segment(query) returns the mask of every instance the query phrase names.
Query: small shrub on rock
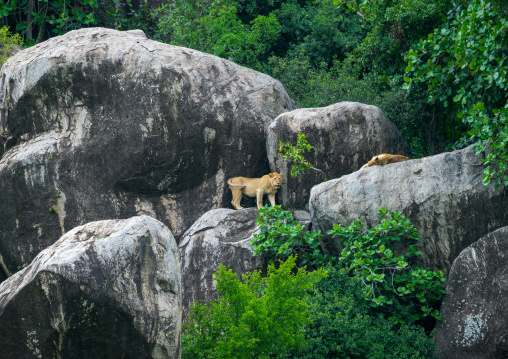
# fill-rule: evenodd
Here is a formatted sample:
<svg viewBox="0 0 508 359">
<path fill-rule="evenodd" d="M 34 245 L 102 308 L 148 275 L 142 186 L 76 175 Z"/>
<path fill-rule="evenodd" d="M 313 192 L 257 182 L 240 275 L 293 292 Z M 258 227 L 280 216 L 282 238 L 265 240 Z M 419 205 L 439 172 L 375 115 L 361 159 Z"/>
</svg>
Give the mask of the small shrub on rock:
<svg viewBox="0 0 508 359">
<path fill-rule="evenodd" d="M 21 36 L 18 34 L 10 34 L 8 26 L 3 26 L 5 27 L 0 28 L 0 68 L 4 64 L 9 57 L 12 56 L 16 49 L 16 48 L 21 46 L 23 42 Z"/>
<path fill-rule="evenodd" d="M 260 227 L 260 233 L 254 234 L 255 240 L 251 243 L 254 251 L 254 255 L 266 255 L 271 259 L 278 259 L 283 260 L 292 255 L 298 255 L 298 266 L 308 265 L 316 268 L 322 266 L 330 261 L 331 257 L 322 253 L 318 239 L 324 236 L 318 231 L 308 231 L 304 232 L 304 227 L 295 219 L 290 211 L 283 210 L 280 205 L 270 207 L 266 206 L 259 209 L 259 214 L 256 221 L 256 225 Z"/>
</svg>

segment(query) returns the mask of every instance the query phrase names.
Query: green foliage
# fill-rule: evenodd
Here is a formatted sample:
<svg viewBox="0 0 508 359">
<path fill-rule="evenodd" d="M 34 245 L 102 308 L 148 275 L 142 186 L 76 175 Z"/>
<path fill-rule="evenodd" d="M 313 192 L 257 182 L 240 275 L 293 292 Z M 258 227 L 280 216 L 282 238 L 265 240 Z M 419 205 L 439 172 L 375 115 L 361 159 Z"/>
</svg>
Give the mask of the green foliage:
<svg viewBox="0 0 508 359">
<path fill-rule="evenodd" d="M 311 295 L 307 298 L 312 322 L 305 327 L 305 337 L 308 344 L 297 350 L 290 350 L 281 358 L 319 359 L 330 358 L 339 359 L 366 358 L 371 359 L 412 358 L 434 358 L 435 345 L 429 337 L 423 333 L 422 328 L 410 324 L 394 322 L 373 311 L 368 302 L 356 296 L 362 289 L 362 284 L 358 279 L 350 277 L 346 271 L 328 267 L 328 277 L 319 282 L 311 291 Z M 404 307 L 400 306 L 396 309 L 401 313 L 405 312 Z"/>
<path fill-rule="evenodd" d="M 306 135 L 302 133 L 303 134 L 298 134 L 297 142 L 295 146 L 294 146 L 289 143 L 283 142 L 279 140 L 280 145 L 278 152 L 279 154 L 283 153 L 284 160 L 289 160 L 293 163 L 291 169 L 291 176 L 294 177 L 298 176 L 300 174 L 308 173 L 311 169 L 316 171 L 323 172 L 322 171 L 312 166 L 303 156 L 304 152 L 309 152 L 314 147 L 308 143 L 306 139 Z M 325 178 L 326 181 L 326 175 Z"/>
<path fill-rule="evenodd" d="M 322 107 L 335 103 L 337 99 L 344 98 L 341 89 L 348 86 L 344 85 L 329 72 L 325 63 L 321 63 L 319 66 L 315 67 L 308 56 L 304 52 L 300 52 L 296 57 L 270 57 L 269 64 L 270 74 L 279 80 L 285 85 L 290 96 L 298 102 L 301 107 Z"/>
<path fill-rule="evenodd" d="M 152 21 L 149 8 L 144 0 L 134 2 L 130 0 L 36 0 L 24 0 L 0 2 L 0 21 L 9 24 L 14 19 L 15 30 L 24 38 L 27 45 L 32 45 L 55 35 L 61 35 L 69 31 L 91 26 L 101 26 L 123 30 L 134 29 L 142 29 L 149 34 Z"/>
<path fill-rule="evenodd" d="M 348 71 L 348 75 L 358 84 L 356 89 L 346 95 L 338 96 L 336 102 L 344 100 L 363 102 L 380 107 L 401 132 L 411 158 L 416 158 L 441 152 L 455 142 L 457 133 L 461 131 L 447 109 L 440 104 L 427 102 L 427 86 L 414 86 L 408 94 L 403 94 L 400 88 L 403 84 L 404 70 L 406 66 L 403 54 L 435 28 L 441 25 L 443 17 L 453 5 L 451 1 L 397 0 L 390 1 L 372 0 L 334 0 L 335 4 L 349 11 L 350 15 L 361 19 L 363 28 L 368 32 L 359 45 L 349 52 L 343 64 Z"/>
<path fill-rule="evenodd" d="M 267 358 L 271 355 L 281 354 L 288 348 L 298 348 L 305 344 L 302 327 L 310 322 L 309 313 L 304 299 L 308 290 L 327 275 L 323 270 L 308 273 L 302 268 L 295 273 L 292 272 L 295 265 L 295 258 L 291 257 L 285 262 L 281 262 L 279 268 L 269 265 L 267 278 L 262 278 L 259 272 L 243 275 L 243 284 L 236 274 L 221 265 L 216 274 L 218 299 L 211 302 L 209 306 L 196 302 L 191 306 L 192 312 L 189 316 L 189 320 L 184 326 L 182 341 L 183 358 L 201 358 L 205 359 L 222 358 Z"/>
<path fill-rule="evenodd" d="M 264 206 L 258 210 L 259 214 L 256 221 L 256 225 L 260 227 L 260 233 L 254 234 L 255 240 L 251 242 L 255 255 L 265 254 L 271 259 L 285 259 L 292 255 L 298 255 L 298 263 L 300 266 L 309 265 L 315 268 L 322 266 L 330 260 L 330 256 L 325 255 L 321 252 L 318 238 L 323 237 L 319 231 L 309 231 L 303 232 L 304 228 L 293 216 L 290 211 L 283 210 L 279 204 L 275 206 Z"/>
<path fill-rule="evenodd" d="M 362 28 L 360 19 L 356 16 L 345 12 L 343 8 L 335 6 L 328 0 L 314 0 L 316 1 L 299 2 L 293 1 L 281 2 L 280 8 L 273 11 L 281 25 L 281 40 L 274 49 L 274 53 L 278 56 L 288 55 L 292 58 L 303 51 L 308 55 L 313 65 L 318 66 L 323 63 L 330 67 L 334 59 L 341 60 L 345 58 L 347 53 L 355 49 L 362 42 L 366 31 Z"/>
<path fill-rule="evenodd" d="M 393 316 L 398 316 L 393 306 L 399 303 L 408 308 L 413 320 L 417 320 L 429 316 L 440 319 L 438 310 L 433 307 L 445 295 L 441 283 L 445 280 L 441 271 L 433 271 L 421 268 L 414 264 L 415 260 L 422 253 L 416 249 L 415 243 L 421 241 L 416 230 L 400 212 L 388 212 L 386 208 L 380 208 L 381 223 L 367 231 L 363 231 L 364 224 L 358 220 L 346 227 L 336 224 L 328 231 L 329 235 L 336 236 L 344 247 L 339 258 L 331 257 L 322 253 L 318 239 L 323 235 L 318 231 L 308 231 L 303 234 L 303 228 L 294 218 L 289 211 L 283 211 L 280 206 L 266 207 L 259 209 L 257 222 L 260 232 L 252 243 L 255 255 L 267 254 L 269 258 L 285 258 L 290 255 L 297 254 L 301 265 L 306 264 L 318 268 L 331 263 L 345 269 L 352 276 L 360 279 L 363 284 L 362 296 L 376 307 L 386 306 Z M 403 253 L 402 248 L 409 248 L 408 252 Z"/>
<path fill-rule="evenodd" d="M 363 71 L 372 71 L 383 76 L 390 76 L 401 74 L 405 66 L 403 54 L 409 49 L 411 45 L 418 42 L 421 37 L 425 36 L 437 26 L 442 23 L 442 18 L 451 5 L 451 1 L 403 0 L 386 1 L 382 0 L 361 0 L 357 1 L 343 0 L 333 0 L 338 4 L 347 4 L 348 11 L 361 17 L 370 30 L 362 42 L 352 53 L 352 57 L 359 65 L 363 67 Z"/>
<path fill-rule="evenodd" d="M 0 28 L 0 68 L 11 55 L 14 47 L 18 46 L 22 46 L 23 42 L 19 34 L 10 34 L 8 26 L 3 26 L 5 27 Z"/>
<path fill-rule="evenodd" d="M 451 13 L 447 23 L 430 34 L 427 39 L 414 46 L 406 55 L 408 62 L 406 72 L 411 73 L 412 77 L 405 77 L 408 87 L 413 82 L 422 82 L 428 85 L 430 101 L 439 102 L 451 107 L 454 114 L 468 126 L 470 139 L 477 141 L 476 150 L 479 154 L 488 148 L 488 156 L 483 160 L 487 165 L 483 177 L 483 183 L 487 184 L 494 179 L 496 187 L 502 184 L 508 185 L 508 80 L 507 76 L 508 30 L 507 9 L 502 3 L 483 0 L 474 0 L 464 9 L 458 8 Z"/>
<path fill-rule="evenodd" d="M 338 262 L 354 276 L 361 279 L 364 285 L 362 291 L 365 298 L 370 299 L 375 306 L 392 305 L 394 297 L 408 306 L 416 320 L 429 315 L 440 320 L 439 311 L 431 307 L 443 297 L 444 291 L 441 286 L 441 282 L 445 280 L 441 271 L 432 271 L 410 264 L 411 259 L 422 254 L 413 243 L 421 241 L 416 230 L 400 212 L 389 212 L 383 207 L 378 211 L 382 221 L 376 226 L 370 229 L 365 234 L 362 230 L 363 224 L 358 220 L 346 227 L 336 224 L 327 233 L 337 237 L 344 246 Z M 396 248 L 396 244 L 407 246 L 410 250 L 402 255 L 401 250 Z"/>
<path fill-rule="evenodd" d="M 173 4 L 165 4 L 160 9 L 161 14 L 158 26 L 158 38 L 170 43 L 195 49 L 216 55 L 255 69 L 262 70 L 261 60 L 265 59 L 272 43 L 276 41 L 280 25 L 273 14 L 266 16 L 258 16 L 247 25 L 243 24 L 237 15 L 236 2 L 229 0 L 215 0 L 211 2 L 203 0 L 197 0 L 190 2 L 181 0 Z"/>
<path fill-rule="evenodd" d="M 254 65 L 246 61 L 252 54 L 265 66 L 268 55 L 275 54 L 280 57 L 306 50 L 314 64 L 323 63 L 331 64 L 334 57 L 342 59 L 361 42 L 364 32 L 357 17 L 350 15 L 327 0 L 301 1 L 277 1 L 259 0 L 255 1 L 237 0 L 200 0 L 186 1 L 180 0 L 174 5 L 164 5 L 159 9 L 158 38 L 166 42 L 185 46 L 217 55 L 251 67 Z M 231 47 L 237 52 L 232 55 Z M 256 64 L 256 68 L 265 69 Z"/>
</svg>

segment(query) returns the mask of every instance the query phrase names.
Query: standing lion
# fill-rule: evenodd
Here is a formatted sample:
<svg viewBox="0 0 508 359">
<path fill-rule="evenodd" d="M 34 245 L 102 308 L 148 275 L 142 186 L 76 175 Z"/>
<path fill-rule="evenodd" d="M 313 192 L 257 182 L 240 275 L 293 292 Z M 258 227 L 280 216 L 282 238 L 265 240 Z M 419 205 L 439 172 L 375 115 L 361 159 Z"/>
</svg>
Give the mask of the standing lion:
<svg viewBox="0 0 508 359">
<path fill-rule="evenodd" d="M 275 194 L 281 186 L 282 180 L 282 173 L 278 173 L 274 172 L 266 175 L 260 178 L 235 177 L 228 180 L 227 182 L 232 192 L 233 198 L 232 202 L 231 202 L 235 209 L 240 210 L 244 208 L 239 205 L 243 194 L 251 197 L 256 197 L 258 209 L 262 207 L 262 199 L 264 194 L 267 194 L 270 202 L 272 206 L 275 206 Z"/>
</svg>

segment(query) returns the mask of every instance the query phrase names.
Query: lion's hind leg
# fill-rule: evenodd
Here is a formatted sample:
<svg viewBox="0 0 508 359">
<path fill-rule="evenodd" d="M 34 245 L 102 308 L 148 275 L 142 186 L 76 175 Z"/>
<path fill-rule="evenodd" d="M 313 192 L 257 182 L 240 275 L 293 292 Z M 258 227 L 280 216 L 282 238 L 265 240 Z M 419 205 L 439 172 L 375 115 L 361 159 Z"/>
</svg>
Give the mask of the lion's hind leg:
<svg viewBox="0 0 508 359">
<path fill-rule="evenodd" d="M 239 210 L 243 209 L 240 204 L 241 201 L 244 188 L 231 188 L 233 199 L 231 203 L 235 209 Z"/>
</svg>

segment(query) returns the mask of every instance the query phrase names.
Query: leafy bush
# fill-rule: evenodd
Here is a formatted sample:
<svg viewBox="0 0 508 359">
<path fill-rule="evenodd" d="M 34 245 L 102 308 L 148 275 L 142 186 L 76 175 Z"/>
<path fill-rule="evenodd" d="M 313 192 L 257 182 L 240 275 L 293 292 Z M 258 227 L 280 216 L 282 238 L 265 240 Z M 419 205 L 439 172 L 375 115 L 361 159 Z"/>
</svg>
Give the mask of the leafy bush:
<svg viewBox="0 0 508 359">
<path fill-rule="evenodd" d="M 307 305 L 304 300 L 309 289 L 327 275 L 322 269 L 308 274 L 302 267 L 294 275 L 295 258 L 291 257 L 285 262 L 281 262 L 278 269 L 273 264 L 268 267 L 268 275 L 263 279 L 258 271 L 243 276 L 243 284 L 236 274 L 221 265 L 216 275 L 218 299 L 211 302 L 209 307 L 196 301 L 190 308 L 194 311 L 189 316 L 189 321 L 184 325 L 182 343 L 182 358 L 236 358 L 240 359 L 255 358 L 267 358 L 271 355 L 282 354 L 286 349 L 293 348 L 297 349 L 306 343 L 302 330 L 304 325 L 310 323 L 310 314 L 307 310 Z"/>
<path fill-rule="evenodd" d="M 151 14 L 146 1 L 118 0 L 56 0 L 52 1 L 44 0 L 22 0 L 18 1 L 0 1 L 0 22 L 15 26 L 15 30 L 21 35 L 27 45 L 32 45 L 55 35 L 61 35 L 69 31 L 90 26 L 101 26 L 123 30 L 136 29 L 142 29 L 150 35 L 152 23 Z"/>
<path fill-rule="evenodd" d="M 7 59 L 11 56 L 13 51 L 16 46 L 22 46 L 23 42 L 19 34 L 14 35 L 9 32 L 9 28 L 5 26 L 5 27 L 0 28 L 0 68 L 4 64 Z"/>
<path fill-rule="evenodd" d="M 281 2 L 280 6 L 273 11 L 281 25 L 281 40 L 274 49 L 274 53 L 278 56 L 288 56 L 292 58 L 301 52 L 306 53 L 314 66 L 325 64 L 330 67 L 334 60 L 343 60 L 349 52 L 355 49 L 362 41 L 365 36 L 366 32 L 358 16 L 346 13 L 343 8 L 335 6 L 329 0 L 299 1 L 291 1 Z"/>
<path fill-rule="evenodd" d="M 287 88 L 288 93 L 299 103 L 301 107 L 320 107 L 327 106 L 334 103 L 347 100 L 356 101 L 372 104 L 376 96 L 367 83 L 363 83 L 347 72 L 347 70 L 341 70 L 338 64 L 333 69 L 329 70 L 326 63 L 321 63 L 316 66 L 312 64 L 310 57 L 303 51 L 301 51 L 293 57 L 270 57 L 269 62 L 270 74 L 281 81 Z"/>
<path fill-rule="evenodd" d="M 319 282 L 311 291 L 311 295 L 307 299 L 312 322 L 306 326 L 304 332 L 307 344 L 298 350 L 289 350 L 282 358 L 320 359 L 329 358 L 359 359 L 424 358 L 434 358 L 435 345 L 419 326 L 403 323 L 399 323 L 375 313 L 367 302 L 357 295 L 362 289 L 362 284 L 358 279 L 349 277 L 347 271 L 327 267 L 328 277 Z M 406 312 L 404 307 L 400 306 L 396 308 L 401 314 Z"/>
<path fill-rule="evenodd" d="M 364 73 L 372 72 L 377 75 L 386 76 L 392 76 L 402 74 L 405 67 L 405 63 L 403 55 L 413 44 L 417 43 L 421 37 L 425 36 L 437 26 L 442 24 L 442 18 L 453 5 L 451 1 L 445 0 L 395 0 L 391 1 L 377 0 L 334 0 L 333 3 L 347 5 L 348 11 L 360 17 L 370 30 L 360 45 L 350 52 L 351 60 L 354 60 Z"/>
<path fill-rule="evenodd" d="M 382 221 L 376 226 L 370 229 L 365 234 L 362 230 L 363 224 L 358 220 L 347 227 L 335 224 L 328 234 L 339 237 L 344 247 L 339 258 L 339 263 L 355 277 L 360 278 L 364 285 L 362 291 L 365 298 L 371 300 L 374 305 L 379 306 L 387 304 L 392 306 L 394 297 L 408 307 L 416 320 L 429 315 L 437 319 L 441 319 L 438 310 L 431 307 L 440 300 L 445 292 L 440 283 L 445 280 L 441 271 L 432 271 L 410 264 L 411 259 L 422 254 L 413 243 L 421 241 L 418 232 L 400 212 L 389 212 L 383 207 L 378 211 Z M 408 246 L 409 250 L 403 254 L 401 248 L 396 248 L 397 243 L 399 247 Z"/>
<path fill-rule="evenodd" d="M 216 275 L 219 299 L 211 302 L 209 307 L 196 302 L 190 309 L 194 310 L 184 328 L 183 347 L 183 358 L 370 358 L 434 358 L 435 346 L 419 326 L 413 324 L 415 320 L 428 316 L 439 318 L 438 310 L 432 308 L 445 292 L 441 289 L 442 273 L 422 269 L 410 263 L 421 254 L 412 242 L 421 240 L 407 219 L 398 212 L 389 212 L 383 207 L 379 213 L 382 219 L 379 225 L 365 232 L 362 223 L 358 221 L 347 227 L 336 225 L 328 233 L 339 238 L 345 247 L 338 259 L 321 254 L 318 238 L 323 236 L 314 230 L 303 233 L 303 228 L 288 211 L 283 211 L 280 206 L 264 207 L 259 210 L 258 223 L 260 232 L 252 243 L 256 255 L 264 254 L 271 258 L 290 258 L 277 269 L 273 264 L 269 266 L 267 279 L 263 280 L 259 272 L 243 276 L 244 283 L 240 282 L 235 274 L 221 266 Z M 299 255 L 299 265 L 308 264 L 319 270 L 308 273 L 301 267 L 294 276 L 295 254 Z M 398 255 L 402 244 L 410 249 L 403 255 Z"/>
<path fill-rule="evenodd" d="M 330 262 L 337 266 L 346 270 L 353 277 L 360 279 L 363 284 L 362 293 L 363 297 L 371 302 L 373 306 L 385 306 L 392 316 L 398 317 L 398 313 L 393 306 L 400 303 L 407 307 L 414 321 L 429 316 L 440 319 L 439 311 L 433 307 L 445 295 L 441 283 L 445 280 L 441 271 L 433 271 L 421 268 L 413 263 L 420 253 L 413 242 L 421 241 L 416 230 L 400 212 L 388 212 L 386 208 L 380 208 L 381 223 L 367 231 L 363 231 L 364 224 L 358 220 L 346 227 L 336 224 L 327 234 L 337 237 L 344 247 L 339 258 L 333 258 L 322 253 L 318 239 L 323 235 L 318 231 L 308 231 L 303 234 L 303 227 L 293 217 L 290 212 L 281 210 L 280 206 L 260 208 L 257 223 L 260 228 L 260 233 L 256 235 L 252 245 L 256 256 L 265 253 L 270 258 L 283 258 L 298 253 L 300 265 L 308 264 L 318 268 Z M 402 253 L 403 246 L 409 248 L 408 252 Z"/>
<path fill-rule="evenodd" d="M 327 255 L 323 255 L 319 243 L 318 238 L 324 236 L 318 231 L 308 231 L 303 233 L 304 228 L 293 216 L 290 211 L 283 210 L 280 205 L 274 206 L 264 206 L 258 210 L 259 214 L 255 223 L 260 227 L 260 234 L 254 234 L 255 240 L 251 242 L 255 255 L 265 254 L 271 259 L 285 259 L 292 255 L 298 255 L 298 263 L 300 266 L 309 265 L 315 268 L 320 267 L 327 263 L 331 258 Z"/>
<path fill-rule="evenodd" d="M 409 51 L 406 56 L 408 63 L 406 71 L 412 73 L 412 78 L 406 77 L 407 83 L 422 82 L 430 88 L 430 100 L 451 107 L 455 116 L 463 121 L 469 129 L 470 140 L 477 140 L 476 150 L 479 154 L 489 147 L 487 156 L 483 161 L 487 166 L 484 172 L 483 181 L 486 185 L 494 179 L 496 187 L 503 184 L 508 186 L 508 66 L 506 62 L 508 51 L 508 10 L 502 3 L 484 0 L 474 0 L 464 9 L 458 8 L 450 14 L 448 22 L 428 35 L 428 40 L 423 40 Z"/>
</svg>

